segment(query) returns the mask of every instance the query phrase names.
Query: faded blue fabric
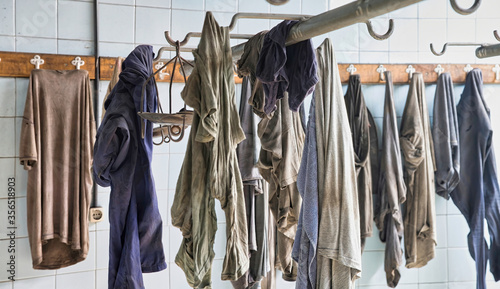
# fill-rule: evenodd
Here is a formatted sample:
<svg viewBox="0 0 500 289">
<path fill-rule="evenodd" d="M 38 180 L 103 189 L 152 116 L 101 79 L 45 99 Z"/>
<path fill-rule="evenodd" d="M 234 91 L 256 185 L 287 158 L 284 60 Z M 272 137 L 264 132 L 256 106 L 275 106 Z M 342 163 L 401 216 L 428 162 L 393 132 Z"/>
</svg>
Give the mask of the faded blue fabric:
<svg viewBox="0 0 500 289">
<path fill-rule="evenodd" d="M 494 151 L 492 141 L 492 129 L 490 119 L 490 112 L 483 98 L 483 85 L 482 74 L 479 69 L 473 69 L 467 76 L 464 90 L 457 108 L 459 132 L 460 167 L 460 181 L 455 189 L 451 194 L 452 199 L 466 219 L 470 229 L 468 236 L 468 245 L 470 254 L 476 262 L 477 277 L 476 288 L 481 289 L 486 289 L 486 282 L 485 278 L 488 259 L 490 260 L 490 269 L 496 281 L 500 280 L 500 196 Z M 485 217 L 487 222 L 490 236 L 490 247 L 489 249 L 484 238 L 484 221 Z"/>
<path fill-rule="evenodd" d="M 318 237 L 319 216 L 318 211 L 318 174 L 316 130 L 315 96 L 313 95 L 310 107 L 309 118 L 307 126 L 305 142 L 300 169 L 297 179 L 297 187 L 301 196 L 303 201 L 300 214 L 297 231 L 292 252 L 292 257 L 298 264 L 298 270 L 296 284 L 297 289 L 316 289 L 316 275 L 317 271 L 316 252 Z"/>
<path fill-rule="evenodd" d="M 264 112 L 269 116 L 276 108 L 277 100 L 283 98 L 285 90 L 289 93 L 288 98 L 289 106 L 292 111 L 298 111 L 298 110 L 306 96 L 312 93 L 318 80 L 317 71 L 317 63 L 314 48 L 310 39 L 289 46 L 285 46 L 286 40 L 292 26 L 299 21 L 285 20 L 269 31 L 265 36 L 256 69 L 256 77 L 262 82 L 266 97 L 265 101 Z"/>
<path fill-rule="evenodd" d="M 154 182 L 151 169 L 152 151 L 152 123 L 142 120 L 137 114 L 140 109 L 141 92 L 143 84 L 152 72 L 153 53 L 152 46 L 142 45 L 135 48 L 123 63 L 123 70 L 116 85 L 105 102 L 106 113 L 97 133 L 94 151 L 93 175 L 96 182 L 103 187 L 111 186 L 109 210 L 110 234 L 108 288 L 144 288 L 142 273 L 157 272 L 166 268 L 162 239 L 162 222 L 158 207 Z M 152 78 L 146 87 L 144 101 L 144 111 L 154 112 L 157 107 L 155 82 Z M 145 138 L 141 138 L 141 124 L 145 124 Z"/>
</svg>

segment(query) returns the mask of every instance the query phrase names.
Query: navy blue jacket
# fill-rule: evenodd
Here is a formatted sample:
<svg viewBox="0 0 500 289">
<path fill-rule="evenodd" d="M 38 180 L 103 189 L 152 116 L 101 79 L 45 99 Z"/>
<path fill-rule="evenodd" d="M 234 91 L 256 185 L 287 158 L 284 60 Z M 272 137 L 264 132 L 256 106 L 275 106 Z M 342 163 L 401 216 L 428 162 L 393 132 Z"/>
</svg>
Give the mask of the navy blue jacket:
<svg viewBox="0 0 500 289">
<path fill-rule="evenodd" d="M 162 222 L 158 208 L 154 182 L 151 169 L 152 151 L 152 123 L 141 119 L 137 114 L 140 109 L 142 85 L 152 72 L 153 52 L 151 46 L 142 45 L 135 48 L 123 63 L 119 80 L 105 102 L 106 114 L 98 130 L 95 142 L 93 172 L 95 181 L 102 186 L 111 186 L 109 209 L 110 235 L 108 288 L 144 288 L 142 273 L 155 272 L 166 268 L 162 239 Z M 153 78 L 147 85 L 144 100 L 144 111 L 155 112 L 157 104 L 155 83 Z M 145 124 L 145 139 L 141 137 L 141 123 Z"/>
</svg>

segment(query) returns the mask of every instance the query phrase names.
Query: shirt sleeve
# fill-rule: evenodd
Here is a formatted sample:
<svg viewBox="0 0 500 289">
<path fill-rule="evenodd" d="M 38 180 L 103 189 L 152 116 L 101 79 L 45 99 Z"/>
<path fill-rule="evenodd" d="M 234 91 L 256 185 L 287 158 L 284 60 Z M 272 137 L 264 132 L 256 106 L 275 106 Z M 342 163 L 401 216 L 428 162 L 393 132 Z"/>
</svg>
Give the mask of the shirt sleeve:
<svg viewBox="0 0 500 289">
<path fill-rule="evenodd" d="M 20 150 L 19 154 L 20 158 L 20 162 L 24 167 L 24 169 L 29 170 L 34 166 L 38 159 L 38 155 L 36 143 L 37 143 L 37 137 L 34 120 L 35 119 L 34 108 L 34 103 L 33 86 L 32 84 L 33 80 L 31 75 L 30 77 L 30 81 L 26 99 L 24 113 L 22 122 L 20 142 Z"/>
<path fill-rule="evenodd" d="M 124 118 L 114 118 L 109 120 L 99 129 L 94 148 L 94 153 L 93 170 L 94 180 L 100 185 L 106 187 L 111 185 L 111 173 L 119 168 L 124 162 L 126 160 L 130 144 L 130 134 L 127 123 Z"/>
</svg>

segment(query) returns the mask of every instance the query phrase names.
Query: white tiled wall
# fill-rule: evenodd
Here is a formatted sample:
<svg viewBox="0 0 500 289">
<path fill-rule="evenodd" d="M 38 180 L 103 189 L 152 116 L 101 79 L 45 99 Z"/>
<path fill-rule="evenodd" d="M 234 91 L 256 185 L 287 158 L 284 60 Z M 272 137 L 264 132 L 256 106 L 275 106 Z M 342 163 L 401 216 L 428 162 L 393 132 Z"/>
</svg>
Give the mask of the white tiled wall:
<svg viewBox="0 0 500 289">
<path fill-rule="evenodd" d="M 333 39 L 337 60 L 343 63 L 500 63 L 500 57 L 483 60 L 475 59 L 473 48 L 451 48 L 442 58 L 431 55 L 428 43 L 435 43 L 438 50 L 446 41 L 477 42 L 495 42 L 491 31 L 500 28 L 499 3 L 495 0 L 484 0 L 480 9 L 472 15 L 464 17 L 454 12 L 446 0 L 429 0 L 372 20 L 375 29 L 379 34 L 386 31 L 389 17 L 395 19 L 395 32 L 388 41 L 376 41 L 370 37 L 364 24 L 358 24 L 313 39 L 317 46 L 326 35 Z M 103 222 L 90 225 L 90 251 L 87 260 L 71 267 L 59 270 L 32 270 L 26 227 L 26 190 L 27 174 L 18 163 L 19 133 L 28 81 L 24 79 L 0 78 L 0 129 L 2 136 L 0 143 L 0 197 L 0 213 L 5 211 L 6 198 L 5 191 L 7 177 L 16 176 L 18 231 L 17 247 L 17 282 L 7 282 L 4 266 L 7 245 L 4 216 L 0 216 L 0 289 L 102 289 L 107 288 L 109 225 L 106 213 Z M 100 39 L 99 48 L 101 56 L 126 56 L 137 44 L 165 45 L 163 30 L 171 30 L 172 38 L 181 40 L 188 31 L 201 31 L 205 11 L 211 10 L 221 24 L 227 25 L 234 12 L 245 12 L 315 14 L 346 4 L 351 0 L 293 0 L 282 6 L 273 6 L 262 0 L 101 0 L 99 6 Z M 9 51 L 91 55 L 94 53 L 93 0 L 1 0 L 0 5 L 0 51 Z M 402 278 L 398 288 L 410 289 L 475 288 L 474 264 L 467 250 L 466 236 L 468 231 L 465 221 L 453 204 L 437 196 L 436 203 L 438 242 L 435 259 L 422 269 L 402 269 Z M 173 262 L 182 237 L 178 229 L 170 226 L 170 207 L 173 201 L 176 182 L 186 145 L 187 138 L 178 143 L 165 144 L 154 149 L 153 171 L 158 191 L 159 206 L 164 223 L 163 242 L 169 266 L 165 271 L 145 275 L 146 288 L 164 288 L 177 289 L 188 288 L 183 272 Z M 357 282 L 359 288 L 376 289 L 386 288 L 383 267 L 383 244 L 377 239 L 378 232 L 374 232 L 374 237 L 368 239 L 363 257 L 363 278 Z M 213 276 L 214 288 L 231 288 L 230 283 L 219 281 L 225 245 L 225 224 L 222 210 L 216 205 L 219 231 L 216 236 Z M 363 86 L 367 105 L 373 113 L 380 133 L 383 108 L 384 87 L 379 85 Z M 275 25 L 279 21 L 242 19 L 233 31 L 239 33 L 255 33 Z M 406 100 L 407 86 L 395 86 L 395 101 L 397 113 L 401 115 Z M 486 98 L 492 107 L 499 105 L 500 86 L 491 85 L 485 88 Z M 99 188 L 97 203 L 107 209 L 109 199 L 109 188 Z M 173 111 L 179 110 L 183 104 L 178 95 L 183 86 L 175 84 Z M 167 109 L 168 86 L 162 82 L 159 88 L 164 109 Z M 430 84 L 426 90 L 429 107 L 431 114 L 435 86 Z M 98 99 L 100 107 L 108 82 L 102 80 Z M 278 289 L 292 288 L 293 284 L 278 279 Z M 500 114 L 492 109 L 493 125 L 500 123 Z M 488 274 L 489 288 L 500 288 Z M 463 7 L 471 4 L 472 0 L 459 1 Z M 191 39 L 189 46 L 196 46 L 199 39 Z M 456 86 L 457 101 L 463 87 Z M 500 137 L 494 141 L 500 144 Z"/>
</svg>

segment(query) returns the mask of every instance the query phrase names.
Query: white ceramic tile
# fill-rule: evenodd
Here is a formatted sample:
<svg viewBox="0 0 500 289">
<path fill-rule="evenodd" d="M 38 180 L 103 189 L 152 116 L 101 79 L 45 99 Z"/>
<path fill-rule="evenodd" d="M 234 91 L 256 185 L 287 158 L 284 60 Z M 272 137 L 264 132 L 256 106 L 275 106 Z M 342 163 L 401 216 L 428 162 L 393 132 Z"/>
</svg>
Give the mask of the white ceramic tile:
<svg viewBox="0 0 500 289">
<path fill-rule="evenodd" d="M 409 269 L 405 267 L 404 255 L 403 257 L 403 263 L 400 268 L 399 270 L 402 277 L 401 278 L 399 284 L 403 285 L 404 284 L 408 284 L 412 286 L 414 286 L 411 284 L 416 284 L 418 283 L 419 273 L 418 269 L 413 268 Z M 404 241 L 403 239 L 402 245 L 404 248 Z"/>
<path fill-rule="evenodd" d="M 14 21 L 15 17 L 14 16 L 14 5 L 15 1 L 13 0 L 5 0 L 0 3 L 0 17 L 2 24 L 0 27 L 0 35 L 15 35 L 14 26 L 15 28 Z"/>
<path fill-rule="evenodd" d="M 452 47 L 455 49 L 447 51 L 448 62 L 451 63 L 466 63 L 470 64 L 474 67 L 475 62 L 476 63 L 477 59 L 475 55 L 475 48 L 473 47 Z"/>
<path fill-rule="evenodd" d="M 15 163 L 16 159 L 14 158 L 0 158 L 0 186 L 5 189 L 1 190 L 0 191 L 0 198 L 5 198 L 9 197 L 9 190 L 8 192 L 9 184 L 9 179 L 13 177 L 15 182 Z M 11 193 L 11 197 L 13 193 L 18 193 L 15 191 L 16 187 L 13 187 L 14 191 Z"/>
<path fill-rule="evenodd" d="M 15 283 L 11 281 L 7 281 L 5 282 L 0 282 L 0 289 L 13 289 L 13 284 Z"/>
<path fill-rule="evenodd" d="M 16 223 L 15 216 L 16 218 L 18 209 L 16 207 L 17 199 L 0 199 L 0 208 L 2 208 L 2 212 L 4 215 L 4 217 L 0 218 L 0 239 L 8 239 L 12 238 L 12 236 L 16 237 L 17 230 L 15 228 L 16 226 L 15 221 Z M 9 212 L 13 209 L 14 213 L 12 216 Z M 8 216 L 14 217 L 14 218 L 8 219 Z"/>
<path fill-rule="evenodd" d="M 213 12 L 213 14 L 217 22 L 220 26 L 229 26 L 231 22 L 232 18 L 234 14 L 233 12 Z M 238 31 L 238 28 L 236 27 L 235 26 L 234 31 Z M 238 26 L 238 23 L 236 23 L 236 26 Z"/>
<path fill-rule="evenodd" d="M 385 85 L 381 84 L 382 85 L 363 85 L 362 90 L 364 95 L 365 103 L 374 118 L 383 118 L 384 109 L 385 89 Z"/>
<path fill-rule="evenodd" d="M 155 182 L 155 186 L 157 190 L 163 190 L 168 189 L 169 162 L 169 155 L 163 154 L 161 155 L 157 155 L 153 158 L 151 166 Z"/>
<path fill-rule="evenodd" d="M 133 44 L 123 43 L 99 42 L 99 52 L 101 56 L 116 57 L 121 56 L 126 58 L 135 47 Z"/>
<path fill-rule="evenodd" d="M 500 8 L 499 2 L 497 1 L 483 1 L 482 0 L 481 5 L 477 11 L 475 13 L 478 19 L 481 18 L 497 18 L 498 20 L 498 12 Z M 466 6 L 460 6 L 463 7 L 468 7 Z"/>
<path fill-rule="evenodd" d="M 165 284 L 169 284 L 170 278 L 168 269 L 166 269 L 161 271 L 152 273 L 144 274 L 143 273 L 143 277 L 145 288 L 165 288 Z"/>
<path fill-rule="evenodd" d="M 393 93 L 394 99 L 394 104 L 396 112 L 397 117 L 401 117 L 403 113 L 404 108 L 406 104 L 406 101 L 408 93 L 409 86 L 407 85 L 394 85 Z"/>
<path fill-rule="evenodd" d="M 245 34 L 255 34 L 261 31 L 268 30 L 270 29 L 269 22 L 269 20 L 265 19 L 241 19 L 239 20 L 238 21 L 238 33 Z"/>
<path fill-rule="evenodd" d="M 61 288 L 84 289 L 95 289 L 95 271 L 88 271 L 86 272 L 74 273 L 68 274 L 56 275 L 56 288 Z"/>
<path fill-rule="evenodd" d="M 175 189 L 182 164 L 184 159 L 184 155 L 182 154 L 170 154 L 170 158 L 168 176 L 168 189 Z"/>
<path fill-rule="evenodd" d="M 440 51 L 443 46 L 447 41 L 447 24 L 446 19 L 418 19 L 418 26 L 419 40 L 418 47 L 419 51 L 428 51 L 430 50 L 429 46 L 431 42 L 434 46 L 435 50 Z"/>
<path fill-rule="evenodd" d="M 167 268 L 170 272 L 170 276 L 172 276 L 172 278 L 170 278 L 170 288 L 181 289 L 191 289 L 186 280 L 186 278 L 184 272 L 174 263 L 170 263 Z"/>
<path fill-rule="evenodd" d="M 10 244 L 10 240 L 0 240 L 0 258 L 1 260 L 5 260 L 9 262 L 11 262 L 11 256 L 14 255 L 14 262 L 16 262 L 16 269 L 12 268 L 16 272 L 10 272 L 6 271 L 11 269 L 11 265 L 6 262 L 2 262 L 0 265 L 0 282 L 6 282 L 11 283 L 8 278 L 14 274 L 15 275 L 14 277 L 16 281 L 18 278 L 18 268 L 17 257 L 14 252 L 10 252 L 7 250 L 12 250 L 12 244 Z"/>
<path fill-rule="evenodd" d="M 11 157 L 15 156 L 15 118 L 0 118 L 0 131 L 2 131 L 2 135 L 4 136 L 4 140 L 0 144 L 0 157 Z"/>
<path fill-rule="evenodd" d="M 448 270 L 447 249 L 436 249 L 434 259 L 430 260 L 428 264 L 423 267 L 418 269 L 419 275 L 418 283 L 427 283 L 448 282 Z"/>
<path fill-rule="evenodd" d="M 22 124 L 22 118 L 18 117 L 16 117 L 15 119 L 14 117 L 15 123 L 15 148 L 14 152 L 17 157 L 19 156 L 20 146 L 20 140 Z"/>
<path fill-rule="evenodd" d="M 41 277 L 32 279 L 18 280 L 13 283 L 14 287 L 12 288 L 17 289 L 24 289 L 45 288 L 55 288 L 56 278 L 55 276 L 49 276 L 47 277 Z"/>
<path fill-rule="evenodd" d="M 498 43 L 498 42 L 494 36 L 493 31 L 495 30 L 499 30 L 498 25 L 499 27 L 498 19 L 477 19 L 476 22 L 476 39 L 475 41 L 479 43 Z"/>
<path fill-rule="evenodd" d="M 465 219 L 462 215 L 448 215 L 447 218 L 448 236 L 447 238 L 448 242 L 448 248 L 467 247 L 467 236 L 470 230 Z"/>
<path fill-rule="evenodd" d="M 413 64 L 418 63 L 418 56 L 419 58 L 418 52 L 391 52 L 389 55 L 389 63 L 394 64 L 400 63 L 401 64 Z"/>
<path fill-rule="evenodd" d="M 266 1 L 257 1 L 238 0 L 239 2 L 238 7 L 238 11 L 241 12 L 266 13 L 269 13 L 270 9 L 270 4 Z"/>
<path fill-rule="evenodd" d="M 100 0 L 100 3 L 119 4 L 124 5 L 134 5 L 134 1 L 136 0 Z"/>
<path fill-rule="evenodd" d="M 423 283 L 425 284 L 419 284 L 418 287 L 420 289 L 442 289 L 447 288 L 448 283 L 435 283 L 427 284 Z"/>
<path fill-rule="evenodd" d="M 381 251 L 385 250 L 385 243 L 384 243 L 380 241 L 379 232 L 378 228 L 373 223 L 373 231 L 372 236 L 367 238 L 366 241 L 365 245 L 364 252 L 373 251 Z"/>
<path fill-rule="evenodd" d="M 114 5 L 100 4 L 99 18 L 99 41 L 115 42 L 130 43 L 134 43 L 134 7 L 118 5 Z M 127 33 L 116 33 L 120 31 L 124 31 Z"/>
<path fill-rule="evenodd" d="M 57 0 L 44 0 L 35 2 L 28 0 L 17 0 L 15 9 L 16 15 L 15 23 L 16 25 L 16 35 L 20 36 L 31 37 L 35 36 L 40 37 L 44 37 L 55 38 L 57 34 L 56 21 L 56 12 Z"/>
<path fill-rule="evenodd" d="M 356 288 L 365 289 L 384 289 L 391 288 L 385 285 L 374 286 L 372 285 L 358 285 L 360 286 Z M 400 284 L 402 283 L 398 284 L 396 288 L 403 289 L 418 289 L 418 285 L 416 284 Z M 403 278 L 405 277 L 401 277 Z M 404 279 L 400 279 L 402 280 Z"/>
<path fill-rule="evenodd" d="M 436 248 L 445 248 L 448 246 L 447 243 L 447 216 L 441 215 L 437 215 L 436 218 L 436 232 L 437 244 Z M 438 197 L 437 195 L 436 198 Z"/>
<path fill-rule="evenodd" d="M 432 53 L 429 48 L 426 50 L 420 51 L 419 54 L 419 63 L 432 63 L 439 64 L 448 63 L 447 59 L 448 54 L 445 54 L 441 56 L 437 56 Z M 440 51 L 442 48 L 442 46 L 438 45 L 435 49 Z"/>
<path fill-rule="evenodd" d="M 450 4 L 448 4 L 447 17 L 450 18 L 470 19 L 475 19 L 477 16 L 477 11 L 474 13 L 467 15 L 463 15 L 458 13 L 452 8 Z M 466 9 L 472 6 L 475 0 L 461 0 L 456 3 L 461 7 L 465 9 Z"/>
<path fill-rule="evenodd" d="M 26 196 L 27 189 L 28 171 L 24 170 L 23 166 L 21 165 L 20 164 L 19 158 L 15 158 L 15 167 L 16 187 L 15 185 L 16 191 L 16 196 L 20 197 L 22 196 Z"/>
<path fill-rule="evenodd" d="M 271 13 L 284 14 L 301 14 L 301 1 L 299 0 L 291 0 L 286 3 L 282 5 L 271 5 L 270 10 Z"/>
<path fill-rule="evenodd" d="M 163 143 L 160 145 L 154 145 L 153 148 L 153 158 L 154 158 L 156 154 L 168 154 L 170 151 L 170 144 L 168 143 Z M 160 138 L 155 138 L 154 140 L 155 142 L 159 142 L 160 140 Z"/>
<path fill-rule="evenodd" d="M 162 221 L 164 225 L 167 225 L 167 216 L 170 212 L 169 208 L 168 207 L 168 190 L 158 190 L 157 188 L 156 193 L 157 197 L 158 207 Z M 168 178 L 163 177 L 166 179 Z"/>
<path fill-rule="evenodd" d="M 360 45 L 359 44 L 360 37 L 359 34 L 359 29 L 365 29 L 361 26 L 357 25 L 353 25 L 334 31 L 331 34 L 331 39 L 334 45 L 335 51 L 347 51 L 351 52 L 359 50 Z"/>
<path fill-rule="evenodd" d="M 24 109 L 26 98 L 28 88 L 29 84 L 29 79 L 27 78 L 17 78 L 15 79 L 16 87 L 16 116 L 18 116 L 22 117 L 24 114 Z"/>
<path fill-rule="evenodd" d="M 418 4 L 418 16 L 420 19 L 425 18 L 445 18 L 447 14 L 448 2 L 450 1 L 446 0 L 426 0 L 419 3 Z"/>
<path fill-rule="evenodd" d="M 3 51 L 10 52 L 14 52 L 15 50 L 15 37 L 13 36 L 0 36 L 0 50 Z"/>
<path fill-rule="evenodd" d="M 320 14 L 328 10 L 328 0 L 302 0 L 302 9 L 301 14 L 308 15 L 315 15 Z"/>
<path fill-rule="evenodd" d="M 364 252 L 362 258 L 362 276 L 359 280 L 358 285 L 385 285 L 386 281 L 384 267 L 384 251 L 373 251 L 371 252 Z"/>
<path fill-rule="evenodd" d="M 474 260 L 471 257 L 467 248 L 462 248 L 458 249 L 448 249 L 448 277 L 450 282 L 473 281 L 476 279 L 476 273 Z M 454 286 L 449 288 L 455 288 Z"/>
<path fill-rule="evenodd" d="M 26 197 L 18 197 L 20 198 L 16 198 L 16 225 L 17 229 L 16 232 L 16 236 L 17 238 L 24 237 L 28 237 L 28 232 L 27 211 L 27 202 Z"/>
<path fill-rule="evenodd" d="M 389 13 L 389 17 L 392 18 L 418 18 L 418 6 L 416 5 L 411 5 L 404 8 Z"/>
<path fill-rule="evenodd" d="M 214 245 L 215 259 L 224 259 L 226 250 L 226 225 L 224 224 L 217 224 L 217 229 L 215 237 Z M 216 206 L 218 205 L 217 203 Z"/>
<path fill-rule="evenodd" d="M 171 1 L 169 0 L 136 0 L 135 2 L 136 6 L 145 6 L 149 7 L 166 8 L 170 8 L 171 4 Z"/>
<path fill-rule="evenodd" d="M 101 269 L 103 269 L 108 268 L 109 260 L 109 236 L 110 232 L 106 230 L 104 231 L 96 231 L 96 236 L 97 240 L 96 245 L 96 268 Z"/>
<path fill-rule="evenodd" d="M 96 232 L 89 232 L 89 249 L 88 254 L 85 260 L 74 265 L 65 268 L 59 269 L 57 271 L 56 275 L 79 272 L 95 270 L 96 268 Z"/>
<path fill-rule="evenodd" d="M 403 52 L 412 51 L 418 51 L 418 21 L 415 19 L 396 19 L 394 31 L 392 35 L 389 39 L 389 48 L 391 52 L 398 51 L 405 51 Z"/>
<path fill-rule="evenodd" d="M 238 2 L 237 0 L 208 0 L 210 1 L 206 1 L 205 8 L 205 10 L 210 11 L 215 11 L 232 12 L 236 12 L 237 8 Z"/>
<path fill-rule="evenodd" d="M 101 222 L 96 223 L 96 229 L 99 230 L 109 230 L 109 199 L 110 193 L 99 192 L 97 198 L 98 202 L 97 202 L 99 206 L 103 207 L 104 211 L 103 217 Z"/>
<path fill-rule="evenodd" d="M 204 10 L 204 1 L 202 0 L 172 0 L 172 8 L 176 9 L 180 9 L 199 10 Z M 190 18 L 186 18 L 184 19 L 188 19 Z"/>
<path fill-rule="evenodd" d="M 96 289 L 107 289 L 108 287 L 108 270 L 106 269 L 99 269 L 101 270 L 96 270 Z"/>
<path fill-rule="evenodd" d="M 231 289 L 233 288 L 230 281 L 223 281 L 221 280 L 221 276 L 223 264 L 223 260 L 214 260 L 212 267 L 212 276 L 213 288 L 227 289 Z M 286 287 L 281 287 L 277 286 L 277 288 L 288 288 Z"/>
<path fill-rule="evenodd" d="M 173 226 L 169 226 L 169 233 L 168 231 L 169 239 L 169 248 L 168 246 L 169 254 L 169 262 L 174 262 L 177 254 L 182 243 L 183 237 L 181 232 L 179 228 Z M 171 276 L 180 276 L 178 275 L 172 275 L 171 273 Z"/>
<path fill-rule="evenodd" d="M 451 282 L 449 283 L 448 284 L 448 288 L 457 289 L 469 289 L 476 288 L 476 282 Z M 489 286 L 488 288 L 490 288 Z"/>
<path fill-rule="evenodd" d="M 339 51 L 335 51 L 336 58 L 338 63 L 359 63 L 359 53 L 357 52 L 351 52 Z"/>
<path fill-rule="evenodd" d="M 58 38 L 82 40 L 94 40 L 94 4 L 87 2 L 65 1 L 60 1 L 58 7 Z"/>
<path fill-rule="evenodd" d="M 90 41 L 70 40 L 58 40 L 58 53 L 61 54 L 65 54 L 86 55 L 90 56 L 94 55 L 94 42 Z"/>
<path fill-rule="evenodd" d="M 171 35 L 174 40 L 180 40 L 184 39 L 187 33 L 192 32 L 201 32 L 203 25 L 205 17 L 205 13 L 202 11 L 196 11 L 178 10 L 172 9 L 172 20 Z M 189 46 L 196 47 L 199 40 L 198 38 L 191 38 L 189 42 Z M 189 19 L 189 21 L 184 21 L 185 19 Z M 173 4 L 177 1 L 174 0 Z M 187 2 L 192 2 L 190 1 L 184 1 Z"/>
<path fill-rule="evenodd" d="M 164 31 L 170 30 L 170 9 L 166 9 L 145 7 L 137 7 L 136 10 L 135 33 L 135 42 L 143 44 L 162 44 L 166 43 L 164 35 Z"/>
<path fill-rule="evenodd" d="M 57 40 L 54 38 L 50 39 L 46 38 L 22 37 L 17 36 L 16 39 L 16 51 L 19 52 L 43 53 L 48 53 L 57 54 Z M 43 65 L 41 65 L 40 68 L 43 69 Z"/>
<path fill-rule="evenodd" d="M 21 238 L 16 240 L 16 261 L 18 265 L 16 269 L 16 275 L 18 279 L 29 278 L 44 276 L 50 276 L 55 275 L 56 270 L 34 270 L 32 267 L 32 260 L 30 247 L 29 243 L 28 238 Z"/>
<path fill-rule="evenodd" d="M 368 32 L 367 25 L 363 24 L 358 24 L 359 28 L 359 47 L 361 51 L 376 51 L 387 52 L 389 49 L 389 40 L 377 40 L 372 37 Z M 374 19 L 371 21 L 374 31 L 379 34 L 385 34 L 389 26 L 388 20 L 386 19 Z M 396 30 L 397 28 L 397 22 L 396 24 Z"/>
<path fill-rule="evenodd" d="M 386 63 L 390 60 L 388 60 L 389 56 L 389 53 L 385 51 L 385 52 L 379 51 L 381 52 L 373 52 L 361 51 L 360 54 L 360 60 L 359 58 L 360 63 L 368 63 L 379 64 Z"/>
<path fill-rule="evenodd" d="M 448 23 L 447 42 L 475 42 L 475 19 L 448 19 Z M 453 47 L 455 49 L 459 47 Z"/>
</svg>

